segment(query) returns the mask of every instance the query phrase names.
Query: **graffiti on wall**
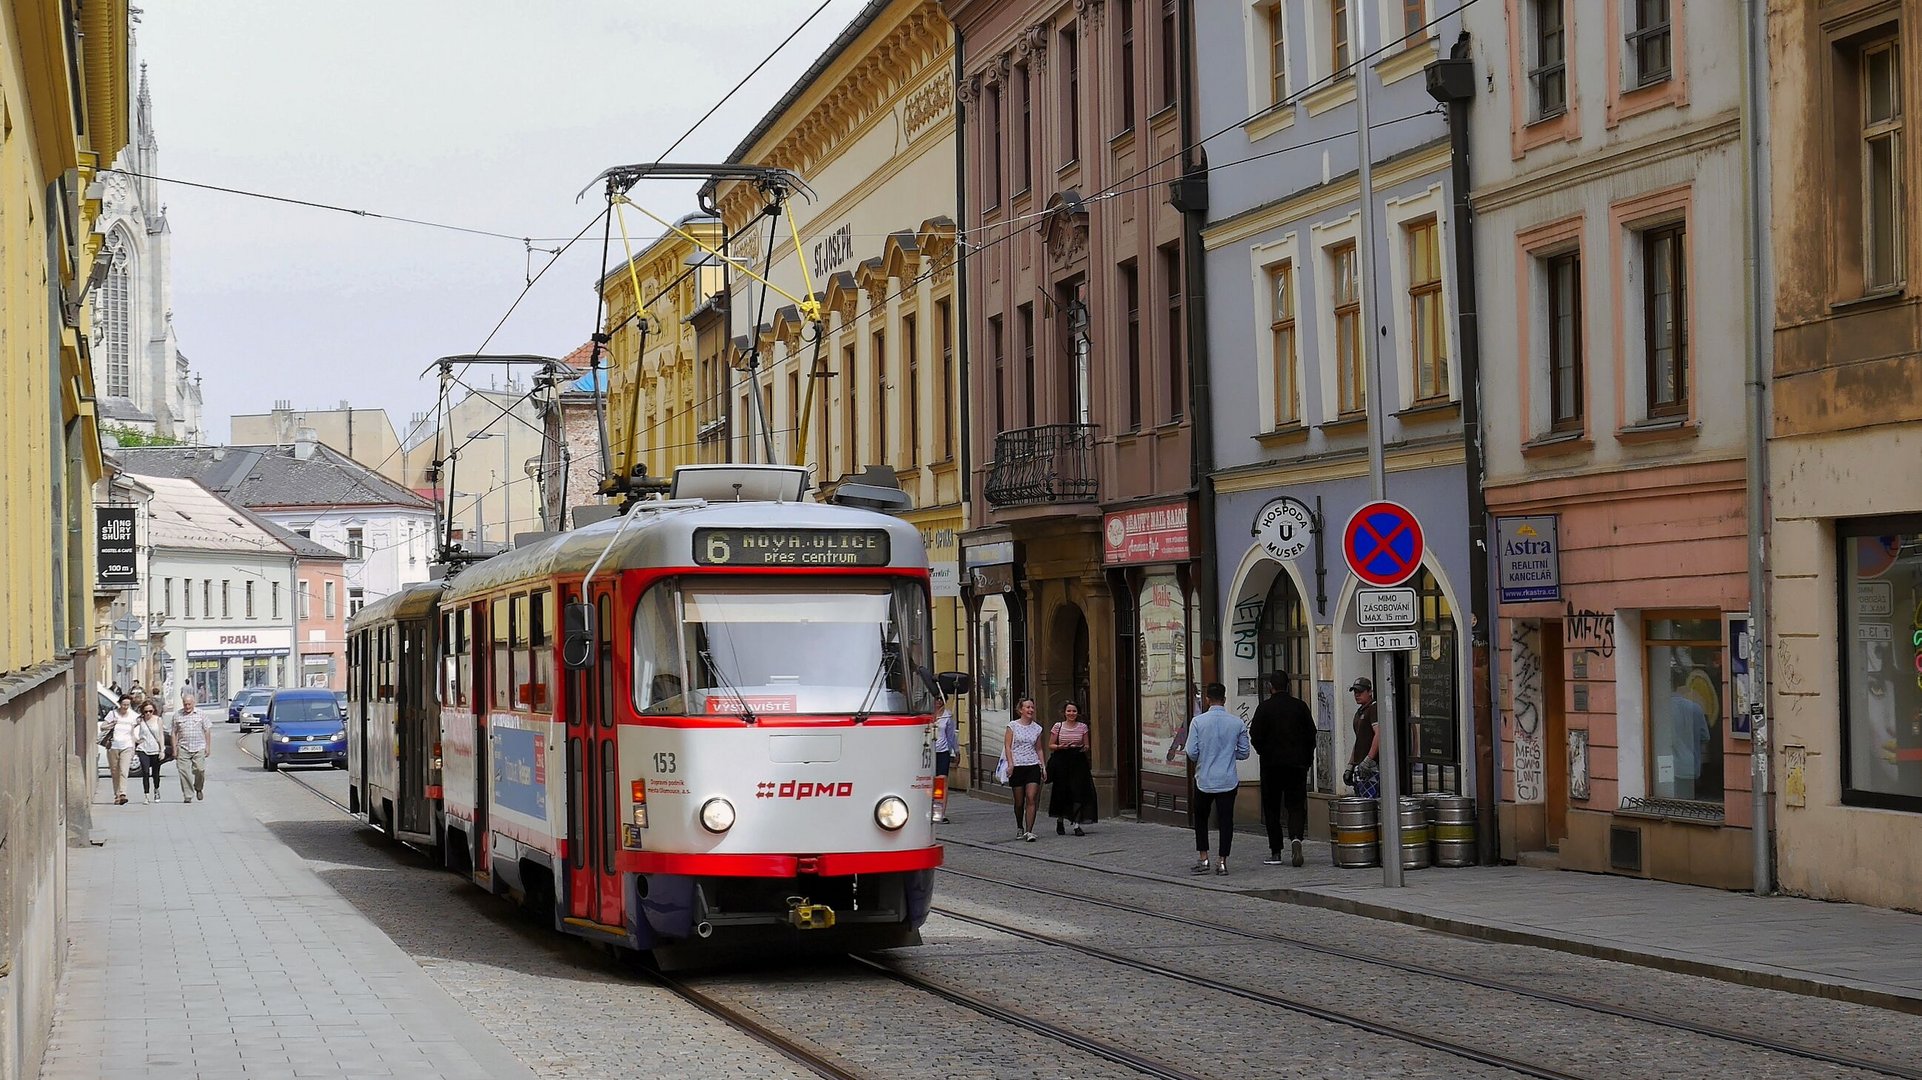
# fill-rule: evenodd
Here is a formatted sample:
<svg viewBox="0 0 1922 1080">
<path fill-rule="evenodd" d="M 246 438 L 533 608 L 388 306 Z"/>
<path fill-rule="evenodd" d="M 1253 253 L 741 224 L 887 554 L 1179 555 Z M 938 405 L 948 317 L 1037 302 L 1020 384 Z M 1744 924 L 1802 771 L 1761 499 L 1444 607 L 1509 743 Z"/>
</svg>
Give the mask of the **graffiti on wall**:
<svg viewBox="0 0 1922 1080">
<path fill-rule="evenodd" d="M 1571 604 L 1567 604 L 1564 622 L 1564 638 L 1568 647 L 1575 648 L 1610 659 L 1615 653 L 1615 620 L 1613 614 L 1584 609 L 1578 610 Z"/>
<path fill-rule="evenodd" d="M 1515 793 L 1517 803 L 1542 802 L 1543 766 L 1542 756 L 1543 694 L 1543 676 L 1540 652 L 1540 627 L 1533 621 L 1515 621 L 1511 633 L 1511 711 L 1513 727 Z"/>
<path fill-rule="evenodd" d="M 1585 729 L 1570 729 L 1567 733 L 1568 741 L 1567 752 L 1568 756 L 1569 796 L 1570 800 L 1586 800 L 1590 798 L 1589 758 L 1589 732 Z"/>
<path fill-rule="evenodd" d="M 1265 601 L 1264 597 L 1245 600 L 1236 605 L 1231 627 L 1234 655 L 1238 660 L 1253 660 L 1257 658 L 1259 631 Z"/>
</svg>

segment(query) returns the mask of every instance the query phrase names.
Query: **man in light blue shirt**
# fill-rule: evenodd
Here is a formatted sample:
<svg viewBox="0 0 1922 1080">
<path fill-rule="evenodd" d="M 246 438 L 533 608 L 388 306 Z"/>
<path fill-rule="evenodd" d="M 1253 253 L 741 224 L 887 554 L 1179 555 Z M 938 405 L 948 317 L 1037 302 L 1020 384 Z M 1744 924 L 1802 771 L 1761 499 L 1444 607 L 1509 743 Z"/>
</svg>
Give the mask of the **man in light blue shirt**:
<svg viewBox="0 0 1922 1080">
<path fill-rule="evenodd" d="M 1218 859 L 1213 868 L 1215 874 L 1226 875 L 1234 828 L 1234 804 L 1239 784 L 1235 762 L 1251 756 L 1250 736 L 1242 721 L 1225 710 L 1225 686 L 1217 682 L 1204 686 L 1204 698 L 1207 709 L 1190 721 L 1185 753 L 1194 762 L 1197 803 L 1194 817 L 1199 861 L 1191 872 L 1204 875 L 1210 868 L 1208 849 L 1210 812 L 1214 813 L 1219 834 Z"/>
</svg>

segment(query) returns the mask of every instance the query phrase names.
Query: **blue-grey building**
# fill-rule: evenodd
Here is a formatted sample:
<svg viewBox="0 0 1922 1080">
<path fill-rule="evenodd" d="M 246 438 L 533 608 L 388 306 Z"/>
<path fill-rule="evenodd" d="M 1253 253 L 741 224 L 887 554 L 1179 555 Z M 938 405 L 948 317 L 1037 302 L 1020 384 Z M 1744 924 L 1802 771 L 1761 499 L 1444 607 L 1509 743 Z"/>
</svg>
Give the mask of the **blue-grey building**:
<svg viewBox="0 0 1922 1080">
<path fill-rule="evenodd" d="M 1460 31 L 1453 3 L 1431 0 L 1223 0 L 1196 7 L 1197 105 L 1202 132 L 1228 131 L 1209 141 L 1210 211 L 1204 234 L 1207 331 L 1213 383 L 1211 436 L 1222 672 L 1234 709 L 1252 711 L 1261 674 L 1284 669 L 1314 709 L 1324 735 L 1311 789 L 1335 796 L 1352 743 L 1350 683 L 1369 672 L 1370 658 L 1356 649 L 1355 589 L 1341 553 L 1341 534 L 1352 512 L 1370 499 L 1366 409 L 1383 409 L 1389 498 L 1414 510 L 1426 533 L 1427 555 L 1410 585 L 1420 590 L 1420 645 L 1397 680 L 1411 791 L 1473 792 L 1468 522 L 1454 276 L 1448 122 L 1425 87 L 1424 68 L 1447 52 Z M 1356 74 L 1368 78 L 1378 311 L 1361 311 Z M 1379 352 L 1384 402 L 1368 403 L 1360 345 L 1367 336 Z M 1367 25 L 1355 34 L 1350 6 Z"/>
</svg>

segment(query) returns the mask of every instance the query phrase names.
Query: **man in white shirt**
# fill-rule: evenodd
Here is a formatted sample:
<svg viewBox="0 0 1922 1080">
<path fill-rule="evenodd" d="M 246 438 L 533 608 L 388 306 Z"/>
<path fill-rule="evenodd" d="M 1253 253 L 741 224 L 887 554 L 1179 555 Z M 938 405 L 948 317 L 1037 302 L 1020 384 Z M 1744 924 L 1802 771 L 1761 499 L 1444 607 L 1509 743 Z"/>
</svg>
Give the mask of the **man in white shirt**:
<svg viewBox="0 0 1922 1080">
<path fill-rule="evenodd" d="M 197 710 L 193 692 L 183 692 L 181 708 L 171 717 L 171 727 L 175 741 L 176 760 L 184 801 L 190 803 L 198 799 L 204 800 L 205 765 L 211 760 L 212 727 L 208 714 Z"/>
</svg>

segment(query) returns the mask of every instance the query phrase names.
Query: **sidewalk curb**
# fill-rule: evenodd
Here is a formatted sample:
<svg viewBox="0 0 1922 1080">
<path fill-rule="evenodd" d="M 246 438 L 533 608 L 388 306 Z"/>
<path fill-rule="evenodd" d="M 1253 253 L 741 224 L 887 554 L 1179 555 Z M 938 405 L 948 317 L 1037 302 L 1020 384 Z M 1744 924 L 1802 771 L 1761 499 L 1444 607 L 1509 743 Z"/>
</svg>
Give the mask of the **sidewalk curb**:
<svg viewBox="0 0 1922 1080">
<path fill-rule="evenodd" d="M 1781 970 L 1721 964 L 1675 954 L 1639 951 L 1578 938 L 1558 937 L 1505 924 L 1481 923 L 1405 910 L 1346 897 L 1293 888 L 1262 890 L 1267 899 L 1407 925 L 1469 939 L 1532 947 L 1735 984 L 1879 1008 L 1922 1016 L 1922 996 L 1896 994 L 1856 982 L 1826 981 Z"/>
</svg>

